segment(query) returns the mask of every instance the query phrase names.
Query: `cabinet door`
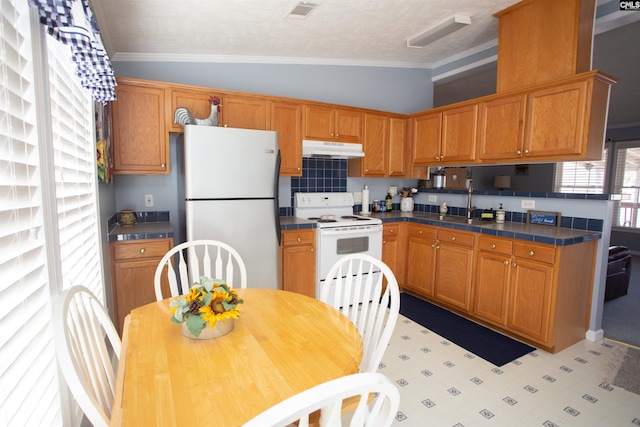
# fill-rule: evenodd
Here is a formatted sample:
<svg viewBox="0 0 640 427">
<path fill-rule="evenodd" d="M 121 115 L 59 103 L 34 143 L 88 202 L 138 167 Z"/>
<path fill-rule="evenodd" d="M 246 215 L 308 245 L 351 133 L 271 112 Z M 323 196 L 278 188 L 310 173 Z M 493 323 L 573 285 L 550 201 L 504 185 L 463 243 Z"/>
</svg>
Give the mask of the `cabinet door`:
<svg viewBox="0 0 640 427">
<path fill-rule="evenodd" d="M 412 288 L 416 291 L 426 296 L 434 296 L 434 282 L 436 253 L 436 241 L 432 239 L 417 238 L 413 236 L 409 236 L 408 241 L 408 251 L 407 256 L 408 260 L 407 267 L 407 287 Z"/>
<path fill-rule="evenodd" d="M 316 299 L 316 282 L 315 253 L 312 245 L 301 245 L 301 246 L 282 247 L 282 285 L 284 290 L 303 294 Z"/>
<path fill-rule="evenodd" d="M 169 130 L 173 132 L 183 132 L 183 126 L 174 123 L 174 116 L 177 108 L 185 108 L 190 112 L 193 117 L 200 119 L 207 119 L 212 113 L 212 106 L 209 100 L 214 96 L 220 95 L 211 90 L 207 90 L 203 88 L 202 90 L 171 90 L 171 103 L 172 109 L 169 113 L 170 117 L 170 123 Z M 222 118 L 218 117 L 220 123 Z"/>
<path fill-rule="evenodd" d="M 335 126 L 333 109 L 324 107 L 313 106 L 305 105 L 303 112 L 303 133 L 305 138 L 329 141 L 333 141 L 335 136 L 334 132 Z"/>
<path fill-rule="evenodd" d="M 116 86 L 117 101 L 113 102 L 113 126 L 114 174 L 169 174 L 168 155 L 169 142 L 167 133 L 165 129 L 165 89 L 123 84 Z"/>
<path fill-rule="evenodd" d="M 524 121 L 526 101 L 526 95 L 519 95 L 513 97 L 509 97 L 481 103 L 479 107 L 479 124 L 478 128 L 479 148 L 478 156 L 480 160 L 511 159 L 522 157 L 524 136 Z"/>
<path fill-rule="evenodd" d="M 525 139 L 524 156 L 532 158 L 550 158 L 571 155 L 580 155 L 586 148 L 585 121 L 586 96 L 588 81 L 583 81 L 550 88 L 533 92 L 528 95 L 528 101 L 525 125 Z"/>
<path fill-rule="evenodd" d="M 442 127 L 441 124 L 442 113 L 431 113 L 421 116 L 413 118 L 413 164 L 437 164 L 440 160 L 440 147 Z"/>
<path fill-rule="evenodd" d="M 463 161 L 470 161 L 475 159 L 476 140 L 477 130 L 477 104 L 468 106 L 450 109 L 442 112 L 442 131 L 441 154 L 440 159 L 442 162 L 453 163 Z"/>
<path fill-rule="evenodd" d="M 281 102 L 270 102 L 271 125 L 269 130 L 278 131 L 278 139 L 281 156 L 281 162 L 280 175 L 297 176 L 302 176 L 302 147 L 301 124 L 301 108 L 300 104 Z"/>
<path fill-rule="evenodd" d="M 223 96 L 221 104 L 222 119 L 220 125 L 226 127 L 265 130 L 268 128 L 267 107 L 265 99 L 235 96 Z"/>
<path fill-rule="evenodd" d="M 388 161 L 388 175 L 400 177 L 405 176 L 407 167 L 406 162 L 406 144 L 407 124 L 406 119 L 390 118 L 389 123 L 389 138 Z"/>
<path fill-rule="evenodd" d="M 512 330 L 526 337 L 546 345 L 550 344 L 549 328 L 554 268 L 549 265 L 533 262 L 515 257 L 512 262 L 511 282 L 509 300 L 509 311 L 506 325 Z"/>
<path fill-rule="evenodd" d="M 336 109 L 335 112 L 335 139 L 347 142 L 357 142 L 361 141 L 362 127 L 362 113 L 356 111 Z"/>
<path fill-rule="evenodd" d="M 364 176 L 376 176 L 383 177 L 386 175 L 387 155 L 387 145 L 389 134 L 389 118 L 383 115 L 365 114 L 364 121 L 365 125 L 363 147 L 365 154 L 363 161 L 363 168 L 362 172 Z"/>
<path fill-rule="evenodd" d="M 468 248 L 448 243 L 438 243 L 437 247 L 437 256 L 435 280 L 435 297 L 439 300 L 443 302 L 462 309 L 466 311 L 470 310 L 471 294 L 471 285 L 473 262 L 473 249 Z"/>
<path fill-rule="evenodd" d="M 477 316 L 483 319 L 503 326 L 506 325 L 508 288 L 511 268 L 510 255 L 483 252 L 479 252 L 476 263 L 476 277 L 474 290 L 473 307 L 473 313 Z"/>
<path fill-rule="evenodd" d="M 387 264 L 394 274 L 399 285 L 402 287 L 405 281 L 406 265 L 405 263 L 406 251 L 405 239 L 402 226 L 396 224 L 394 225 L 386 224 L 388 225 L 383 225 L 383 234 L 382 259 L 385 264 Z"/>
</svg>

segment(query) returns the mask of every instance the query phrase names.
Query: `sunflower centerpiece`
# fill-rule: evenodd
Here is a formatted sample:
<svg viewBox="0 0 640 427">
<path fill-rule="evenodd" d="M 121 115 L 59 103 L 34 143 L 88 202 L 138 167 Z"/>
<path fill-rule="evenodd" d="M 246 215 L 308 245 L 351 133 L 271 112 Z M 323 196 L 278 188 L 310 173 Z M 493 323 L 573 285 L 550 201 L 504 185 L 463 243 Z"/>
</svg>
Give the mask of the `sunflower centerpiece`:
<svg viewBox="0 0 640 427">
<path fill-rule="evenodd" d="M 170 304 L 173 322 L 183 324 L 183 334 L 187 335 L 186 330 L 195 338 L 200 338 L 203 331 L 207 325 L 210 330 L 206 338 L 214 338 L 230 332 L 233 327 L 233 319 L 237 319 L 240 314 L 240 305 L 244 301 L 238 297 L 237 292 L 229 287 L 223 280 L 207 278 L 203 276 L 200 281 L 193 284 L 188 294 L 174 299 Z"/>
</svg>

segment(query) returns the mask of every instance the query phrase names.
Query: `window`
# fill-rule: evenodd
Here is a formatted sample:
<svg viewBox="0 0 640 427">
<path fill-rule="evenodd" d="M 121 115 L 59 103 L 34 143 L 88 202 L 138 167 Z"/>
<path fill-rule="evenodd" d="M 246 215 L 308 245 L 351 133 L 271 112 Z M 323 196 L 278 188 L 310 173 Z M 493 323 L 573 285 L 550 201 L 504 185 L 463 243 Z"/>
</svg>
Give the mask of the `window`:
<svg viewBox="0 0 640 427">
<path fill-rule="evenodd" d="M 0 15 L 0 268 L 2 304 L 0 312 L 0 425 L 16 426 L 37 425 L 79 425 L 82 415 L 77 406 L 69 404 L 63 381 L 59 378 L 52 342 L 50 300 L 64 288 L 77 284 L 87 285 L 99 298 L 103 298 L 103 290 L 96 192 L 95 143 L 91 94 L 80 88 L 72 67 L 68 67 L 70 52 L 49 36 L 43 37 L 44 30 L 31 15 L 26 0 L 3 0 Z M 46 55 L 41 50 L 39 40 L 43 40 L 48 50 Z"/>
<path fill-rule="evenodd" d="M 633 147 L 621 147 L 616 149 L 616 158 L 614 192 L 616 194 L 621 194 L 621 200 L 617 201 L 614 207 L 614 214 L 613 225 L 616 226 L 637 228 L 640 227 L 640 146 Z"/>
<path fill-rule="evenodd" d="M 607 149 L 605 149 L 601 160 L 570 162 L 557 163 L 555 171 L 554 188 L 554 192 L 563 193 L 598 194 L 603 194 L 607 192 L 606 185 Z"/>
</svg>

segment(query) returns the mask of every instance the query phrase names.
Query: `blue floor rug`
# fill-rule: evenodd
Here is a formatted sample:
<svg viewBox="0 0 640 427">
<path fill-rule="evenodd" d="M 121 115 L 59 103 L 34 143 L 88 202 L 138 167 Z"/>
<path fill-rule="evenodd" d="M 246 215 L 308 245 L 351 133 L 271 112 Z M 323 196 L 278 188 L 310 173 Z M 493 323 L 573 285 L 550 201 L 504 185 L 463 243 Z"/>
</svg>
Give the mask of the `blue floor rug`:
<svg viewBox="0 0 640 427">
<path fill-rule="evenodd" d="M 417 297 L 403 292 L 400 296 L 400 314 L 412 320 L 483 359 L 497 366 L 501 366 L 535 350 L 535 348 L 515 340 L 456 314 Z"/>
</svg>

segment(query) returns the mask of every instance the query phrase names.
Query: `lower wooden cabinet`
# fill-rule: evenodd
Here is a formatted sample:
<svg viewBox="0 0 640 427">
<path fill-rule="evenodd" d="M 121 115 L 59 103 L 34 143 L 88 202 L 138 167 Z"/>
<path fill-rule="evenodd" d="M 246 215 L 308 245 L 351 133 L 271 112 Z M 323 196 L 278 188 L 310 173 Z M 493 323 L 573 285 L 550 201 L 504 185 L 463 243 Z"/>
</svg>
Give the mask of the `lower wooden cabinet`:
<svg viewBox="0 0 640 427">
<path fill-rule="evenodd" d="M 407 224 L 408 243 L 407 250 L 407 277 L 405 285 L 406 289 L 417 293 L 422 296 L 433 297 L 434 293 L 436 250 L 436 228 L 434 227 L 416 224 Z"/>
<path fill-rule="evenodd" d="M 383 234 L 382 257 L 383 262 L 391 269 L 401 289 L 403 288 L 405 282 L 406 272 L 405 262 L 406 256 L 406 234 L 404 225 L 400 223 L 383 224 Z"/>
<path fill-rule="evenodd" d="M 556 246 L 485 235 L 480 235 L 477 251 L 472 314 L 479 319 L 499 327 L 505 331 L 552 352 L 559 351 L 583 339 L 588 324 L 589 306 L 596 242 L 592 241 L 568 246 Z"/>
<path fill-rule="evenodd" d="M 283 290 L 295 292 L 315 298 L 316 296 L 316 264 L 315 241 L 316 233 L 314 229 L 299 229 L 297 230 L 288 230 L 282 231 L 281 256 L 281 281 Z"/>
<path fill-rule="evenodd" d="M 160 260 L 173 246 L 173 239 L 169 238 L 142 240 L 110 242 L 110 250 L 115 321 L 116 327 L 121 335 L 125 318 L 132 309 L 156 301 L 154 283 L 154 274 Z M 170 295 L 167 278 L 163 282 L 163 295 Z"/>
<path fill-rule="evenodd" d="M 439 228 L 437 232 L 435 281 L 434 296 L 436 300 L 464 311 L 469 311 L 471 307 L 471 293 L 474 256 L 474 247 L 475 233 L 456 230 Z"/>
</svg>

